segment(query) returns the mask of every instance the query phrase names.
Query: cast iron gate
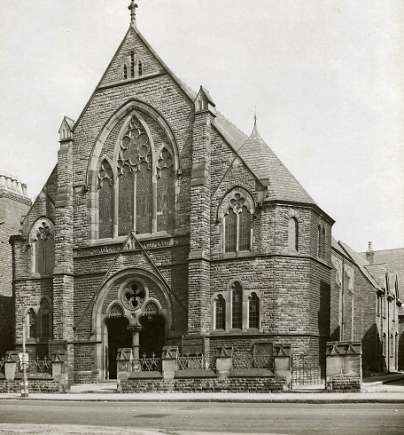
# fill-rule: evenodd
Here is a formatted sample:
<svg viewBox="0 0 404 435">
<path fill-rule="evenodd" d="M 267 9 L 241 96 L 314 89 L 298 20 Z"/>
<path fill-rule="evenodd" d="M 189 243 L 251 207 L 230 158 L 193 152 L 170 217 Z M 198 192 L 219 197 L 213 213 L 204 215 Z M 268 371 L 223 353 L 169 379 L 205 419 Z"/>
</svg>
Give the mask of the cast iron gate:
<svg viewBox="0 0 404 435">
<path fill-rule="evenodd" d="M 325 370 L 320 363 L 318 355 L 302 354 L 295 354 L 291 356 L 291 389 L 309 389 L 311 390 L 316 389 L 325 389 Z"/>
</svg>

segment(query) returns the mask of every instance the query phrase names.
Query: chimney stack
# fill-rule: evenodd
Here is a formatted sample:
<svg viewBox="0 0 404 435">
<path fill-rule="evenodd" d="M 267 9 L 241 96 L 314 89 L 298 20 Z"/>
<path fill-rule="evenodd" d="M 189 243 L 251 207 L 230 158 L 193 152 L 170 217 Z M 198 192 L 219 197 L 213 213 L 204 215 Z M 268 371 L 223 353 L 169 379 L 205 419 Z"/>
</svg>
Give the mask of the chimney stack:
<svg viewBox="0 0 404 435">
<path fill-rule="evenodd" d="M 368 249 L 366 253 L 366 258 L 369 263 L 369 264 L 373 265 L 374 263 L 374 255 L 375 255 L 374 251 L 372 247 L 372 243 L 370 240 L 368 243 Z"/>
</svg>

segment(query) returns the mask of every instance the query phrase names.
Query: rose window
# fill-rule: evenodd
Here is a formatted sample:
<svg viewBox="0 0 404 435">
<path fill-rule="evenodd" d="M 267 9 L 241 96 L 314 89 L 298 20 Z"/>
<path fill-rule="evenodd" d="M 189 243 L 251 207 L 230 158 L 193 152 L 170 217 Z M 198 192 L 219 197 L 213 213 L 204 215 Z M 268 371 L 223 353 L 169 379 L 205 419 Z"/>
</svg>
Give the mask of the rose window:
<svg viewBox="0 0 404 435">
<path fill-rule="evenodd" d="M 130 284 L 126 287 L 122 293 L 122 297 L 121 298 L 122 302 L 127 309 L 132 310 L 136 310 L 140 309 L 145 300 L 146 294 L 145 290 L 142 284 L 138 283 L 139 282 L 135 282 Z"/>
</svg>

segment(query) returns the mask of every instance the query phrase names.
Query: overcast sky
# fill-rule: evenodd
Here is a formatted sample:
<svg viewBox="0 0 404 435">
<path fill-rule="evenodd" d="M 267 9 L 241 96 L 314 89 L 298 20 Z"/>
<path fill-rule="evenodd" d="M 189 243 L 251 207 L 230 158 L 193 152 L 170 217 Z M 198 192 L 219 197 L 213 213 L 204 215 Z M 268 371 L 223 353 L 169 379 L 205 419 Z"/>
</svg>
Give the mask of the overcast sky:
<svg viewBox="0 0 404 435">
<path fill-rule="evenodd" d="M 334 235 L 358 250 L 365 250 L 369 239 L 376 249 L 404 247 L 404 94 L 403 89 L 404 1 L 397 0 L 139 0 L 138 27 L 175 73 L 196 90 L 201 83 L 210 90 L 219 110 L 247 133 L 251 132 L 255 105 L 262 136 L 323 209 L 335 219 Z M 27 183 L 30 197 L 37 195 L 56 162 L 58 145 L 57 131 L 64 114 L 77 119 L 125 33 L 129 23 L 128 0 L 0 0 L 0 172 L 14 174 Z"/>
</svg>

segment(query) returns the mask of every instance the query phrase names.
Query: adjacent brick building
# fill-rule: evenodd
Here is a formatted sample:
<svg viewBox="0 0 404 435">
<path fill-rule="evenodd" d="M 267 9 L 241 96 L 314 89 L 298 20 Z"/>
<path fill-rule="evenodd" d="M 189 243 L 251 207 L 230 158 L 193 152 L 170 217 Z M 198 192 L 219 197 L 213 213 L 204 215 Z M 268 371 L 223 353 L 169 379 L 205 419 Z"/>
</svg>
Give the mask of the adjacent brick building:
<svg viewBox="0 0 404 435">
<path fill-rule="evenodd" d="M 4 174 L 0 172 L 0 355 L 6 351 L 14 347 L 14 327 L 15 323 L 13 290 L 12 285 L 13 275 L 13 259 L 11 247 L 9 243 L 9 239 L 12 234 L 18 233 L 21 225 L 21 219 L 27 212 L 31 204 L 26 192 L 26 185 L 22 183 L 12 176 Z"/>
<path fill-rule="evenodd" d="M 331 231 L 334 220 L 319 207 L 262 139 L 256 123 L 249 138 L 222 115 L 206 88 L 194 93 L 174 75 L 138 30 L 132 8 L 131 24 L 120 46 L 77 121 L 65 117 L 59 131 L 60 141 L 57 165 L 24 221 L 22 233 L 14 238 L 17 345 L 21 344 L 22 323 L 25 318 L 29 352 L 43 354 L 63 350 L 76 381 L 99 380 L 116 377 L 115 356 L 118 347 L 132 347 L 135 355 L 161 354 L 162 345 L 177 344 L 183 352 L 212 354 L 219 345 L 233 345 L 235 349 L 272 353 L 272 343 L 290 343 L 293 353 L 305 352 L 322 361 L 330 323 Z"/>
</svg>

